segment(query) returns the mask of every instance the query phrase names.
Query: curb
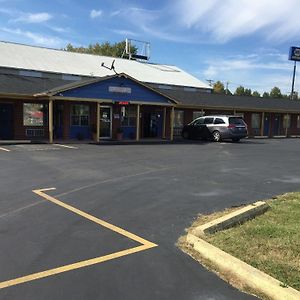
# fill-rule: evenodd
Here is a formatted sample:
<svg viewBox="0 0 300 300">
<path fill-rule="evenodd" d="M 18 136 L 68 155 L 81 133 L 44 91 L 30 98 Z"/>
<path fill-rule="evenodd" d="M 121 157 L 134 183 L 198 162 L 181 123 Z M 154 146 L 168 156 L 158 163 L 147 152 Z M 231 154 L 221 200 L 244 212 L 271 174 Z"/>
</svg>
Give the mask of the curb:
<svg viewBox="0 0 300 300">
<path fill-rule="evenodd" d="M 234 226 L 234 225 L 243 223 L 248 220 L 252 219 L 257 216 L 264 213 L 269 209 L 269 205 L 265 202 L 259 201 L 255 203 L 244 207 L 231 213 L 219 218 L 205 224 L 197 227 L 193 229 L 192 233 L 196 236 L 200 237 L 206 234 L 211 234 L 221 230 L 223 230 Z"/>
<path fill-rule="evenodd" d="M 207 260 L 218 269 L 227 280 L 226 274 L 230 274 L 230 278 L 234 277 L 246 287 L 263 295 L 270 299 L 277 300 L 300 300 L 300 292 L 290 287 L 282 287 L 281 282 L 259 270 L 234 257 L 227 253 L 192 234 L 187 234 L 187 241 L 203 258 Z"/>
</svg>

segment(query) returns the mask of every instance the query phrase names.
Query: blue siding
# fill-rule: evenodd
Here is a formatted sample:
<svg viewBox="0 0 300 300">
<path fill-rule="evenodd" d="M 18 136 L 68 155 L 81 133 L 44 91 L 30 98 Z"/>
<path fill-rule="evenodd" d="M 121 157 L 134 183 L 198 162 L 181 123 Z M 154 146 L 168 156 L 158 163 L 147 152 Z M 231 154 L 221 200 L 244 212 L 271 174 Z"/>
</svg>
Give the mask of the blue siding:
<svg viewBox="0 0 300 300">
<path fill-rule="evenodd" d="M 121 77 L 117 77 L 106 80 L 80 87 L 69 90 L 58 94 L 59 96 L 81 98 L 96 98 L 109 99 L 117 101 L 137 101 L 146 102 L 165 103 L 169 103 L 168 99 L 157 93 L 137 83 L 130 79 Z M 109 86 L 118 87 L 131 88 L 131 93 L 123 93 L 109 92 Z"/>
<path fill-rule="evenodd" d="M 75 139 L 91 139 L 91 131 L 89 126 L 70 126 L 70 138 Z"/>
</svg>

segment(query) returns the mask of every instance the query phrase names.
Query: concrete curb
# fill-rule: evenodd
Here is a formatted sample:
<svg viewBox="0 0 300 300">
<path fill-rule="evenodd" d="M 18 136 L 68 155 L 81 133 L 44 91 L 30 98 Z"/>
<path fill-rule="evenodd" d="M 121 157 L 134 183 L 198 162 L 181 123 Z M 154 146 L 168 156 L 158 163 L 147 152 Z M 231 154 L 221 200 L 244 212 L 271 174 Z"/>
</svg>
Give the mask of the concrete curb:
<svg viewBox="0 0 300 300">
<path fill-rule="evenodd" d="M 265 202 L 261 201 L 256 202 L 256 203 L 243 207 L 240 209 L 214 220 L 203 225 L 197 227 L 193 229 L 192 234 L 199 237 L 203 236 L 205 234 L 210 234 L 222 230 L 232 227 L 237 224 L 240 224 L 261 214 L 262 214 L 269 209 L 269 205 Z"/>
<path fill-rule="evenodd" d="M 225 252 L 201 239 L 192 234 L 188 234 L 187 241 L 193 248 L 196 251 L 205 259 L 209 261 L 212 265 L 218 269 L 226 279 L 226 274 L 229 274 L 231 279 L 233 278 L 241 282 L 244 286 L 265 296 L 269 299 L 278 300 L 300 300 L 300 292 L 290 287 L 282 287 L 281 282 L 238 259 Z"/>
</svg>

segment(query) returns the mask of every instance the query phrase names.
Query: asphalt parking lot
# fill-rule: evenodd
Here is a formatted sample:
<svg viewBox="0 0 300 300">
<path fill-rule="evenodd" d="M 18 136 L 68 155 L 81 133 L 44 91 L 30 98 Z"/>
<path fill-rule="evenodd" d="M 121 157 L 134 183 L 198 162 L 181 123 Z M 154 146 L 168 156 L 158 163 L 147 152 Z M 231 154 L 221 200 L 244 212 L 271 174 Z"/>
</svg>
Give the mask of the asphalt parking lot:
<svg viewBox="0 0 300 300">
<path fill-rule="evenodd" d="M 246 140 L 240 143 L 197 143 L 154 145 L 73 145 L 67 147 L 56 145 L 9 145 L 0 147 L 0 185 L 1 189 L 0 208 L 0 299 L 46 299 L 234 299 L 256 299 L 238 291 L 199 265 L 175 246 L 177 240 L 198 213 L 208 213 L 228 207 L 252 202 L 286 192 L 300 190 L 300 170 L 299 165 L 300 139 Z"/>
</svg>

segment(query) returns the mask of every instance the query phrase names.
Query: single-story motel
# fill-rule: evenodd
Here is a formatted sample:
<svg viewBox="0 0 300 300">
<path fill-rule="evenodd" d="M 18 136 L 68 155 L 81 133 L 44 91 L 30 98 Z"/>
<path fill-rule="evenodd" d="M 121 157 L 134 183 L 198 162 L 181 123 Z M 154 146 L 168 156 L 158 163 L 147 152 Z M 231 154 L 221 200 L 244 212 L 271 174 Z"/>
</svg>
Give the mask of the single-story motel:
<svg viewBox="0 0 300 300">
<path fill-rule="evenodd" d="M 72 53 L 60 50 L 41 48 L 4 42 L 0 42 L 0 140 L 39 140 L 51 142 L 63 140 L 76 139 L 99 142 L 99 140 L 114 140 L 120 138 L 127 140 L 162 139 L 172 140 L 180 135 L 182 127 L 198 116 L 216 114 L 230 114 L 242 116 L 248 125 L 249 137 L 300 137 L 300 102 L 294 100 L 231 96 L 213 94 L 210 87 L 177 67 L 84 54 Z M 103 63 L 109 66 L 115 59 L 115 71 L 100 67 Z"/>
</svg>

